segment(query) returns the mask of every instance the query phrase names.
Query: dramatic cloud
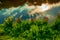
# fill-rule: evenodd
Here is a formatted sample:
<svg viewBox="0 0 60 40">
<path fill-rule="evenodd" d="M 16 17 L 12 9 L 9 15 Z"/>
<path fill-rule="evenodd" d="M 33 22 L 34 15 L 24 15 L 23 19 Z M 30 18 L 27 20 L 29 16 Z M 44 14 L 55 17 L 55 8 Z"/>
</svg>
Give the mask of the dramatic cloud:
<svg viewBox="0 0 60 40">
<path fill-rule="evenodd" d="M 37 13 L 41 14 L 39 13 L 44 12 L 53 8 L 56 7 L 60 6 L 60 1 L 59 3 L 53 4 L 49 4 L 45 3 L 44 5 L 44 2 L 41 6 L 37 5 L 36 6 L 34 5 L 30 6 L 27 4 L 26 3 L 22 6 L 14 7 L 10 7 L 12 8 L 6 9 L 6 11 L 4 13 L 0 12 L 1 13 L 4 15 L 11 15 L 15 10 L 19 10 L 19 13 L 22 13 L 24 11 L 22 10 L 27 10 L 27 13 L 30 15 L 35 15 L 33 14 Z M 17 12 L 13 13 L 16 15 L 13 16 L 17 15 Z"/>
<path fill-rule="evenodd" d="M 45 3 L 41 3 L 43 4 L 40 6 L 39 5 L 34 7 L 36 8 L 29 13 L 29 14 L 34 15 L 32 14 L 44 12 L 53 8 L 56 7 L 60 6 L 60 2 L 52 4 Z"/>
<path fill-rule="evenodd" d="M 24 4 L 24 5 L 16 7 L 4 8 L 0 10 L 0 21 L 4 19 L 2 18 L 6 18 L 10 16 L 14 16 L 14 18 L 18 18 L 19 17 L 24 19 L 33 17 L 34 18 L 38 18 L 36 19 L 43 18 L 45 16 L 52 19 L 56 16 L 56 13 L 57 15 L 59 11 L 60 13 L 60 2 L 51 4 L 47 3 L 42 3 L 42 5 L 32 5 L 34 4 L 30 5 L 27 3 Z M 55 15 L 55 16 L 54 17 L 54 15 Z"/>
</svg>

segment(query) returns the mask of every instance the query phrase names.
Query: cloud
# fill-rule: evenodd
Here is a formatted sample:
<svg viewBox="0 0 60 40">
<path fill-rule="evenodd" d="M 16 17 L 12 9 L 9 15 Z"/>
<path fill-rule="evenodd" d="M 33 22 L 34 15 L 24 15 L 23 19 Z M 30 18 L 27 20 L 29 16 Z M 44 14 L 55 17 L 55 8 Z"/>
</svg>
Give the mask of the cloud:
<svg viewBox="0 0 60 40">
<path fill-rule="evenodd" d="M 48 10 L 52 9 L 52 8 L 60 6 L 60 2 L 52 4 L 45 3 L 41 3 L 43 4 L 40 6 L 39 5 L 34 7 L 36 8 L 30 12 L 29 13 L 30 15 L 34 15 L 36 13 L 41 13 L 42 12 L 43 13 Z M 43 6 L 42 7 L 42 5 L 43 5 Z"/>
<path fill-rule="evenodd" d="M 12 16 L 16 16 L 18 14 L 22 13 L 23 11 L 26 10 L 26 13 L 28 13 L 30 17 L 31 15 L 34 15 L 35 13 L 38 13 L 40 16 L 38 16 L 36 18 L 39 18 L 41 15 L 45 15 L 45 13 L 47 10 L 43 12 L 43 13 L 41 8 L 42 6 L 37 5 L 37 6 L 33 5 L 30 6 L 29 5 L 25 3 L 25 5 L 22 6 L 18 6 L 18 7 L 11 7 L 11 8 L 6 9 L 6 11 L 3 13 L 3 15 L 10 16 L 12 12 L 13 13 Z M 52 9 L 52 8 L 60 6 L 60 2 L 55 4 L 48 4 L 46 3 L 49 8 L 48 10 Z M 43 7 L 43 8 L 45 8 Z M 17 11 L 15 12 L 15 11 Z M 43 9 L 44 10 L 44 9 Z M 25 15 L 25 14 L 24 14 Z M 23 16 L 23 15 L 22 15 Z M 46 15 L 47 16 L 47 15 Z"/>
<path fill-rule="evenodd" d="M 17 11 L 16 13 L 11 16 L 16 16 L 17 15 Z"/>
<path fill-rule="evenodd" d="M 10 15 L 13 11 L 17 9 L 18 8 L 12 7 L 8 9 L 7 8 L 6 12 L 3 13 L 3 15 Z"/>
<path fill-rule="evenodd" d="M 7 15 L 11 15 L 13 13 L 14 16 L 18 14 L 18 12 L 15 13 L 15 11 L 19 11 L 19 13 L 22 13 L 24 10 L 26 10 L 30 12 L 34 8 L 34 6 L 28 6 L 28 4 L 26 4 L 22 6 L 18 6 L 18 7 L 11 7 L 11 8 L 6 9 L 6 11 L 2 14 L 7 16 Z M 13 13 L 14 12 L 14 13 Z"/>
</svg>

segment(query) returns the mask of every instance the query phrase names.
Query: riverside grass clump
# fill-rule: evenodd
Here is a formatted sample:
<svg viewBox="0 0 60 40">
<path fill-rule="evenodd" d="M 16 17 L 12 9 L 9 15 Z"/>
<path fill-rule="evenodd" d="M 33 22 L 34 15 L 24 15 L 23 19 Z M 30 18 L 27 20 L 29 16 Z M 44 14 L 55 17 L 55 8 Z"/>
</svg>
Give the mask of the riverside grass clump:
<svg viewBox="0 0 60 40">
<path fill-rule="evenodd" d="M 17 19 L 15 22 L 13 17 L 8 17 L 10 18 L 5 19 L 3 24 L 0 24 L 0 40 L 60 40 L 60 16 L 58 15 L 55 20 L 51 23 L 50 23 L 45 19 L 41 19 L 43 20 L 39 19 L 39 20 L 35 19 L 27 20 L 29 19 L 25 20 L 22 20 L 18 18 Z"/>
</svg>

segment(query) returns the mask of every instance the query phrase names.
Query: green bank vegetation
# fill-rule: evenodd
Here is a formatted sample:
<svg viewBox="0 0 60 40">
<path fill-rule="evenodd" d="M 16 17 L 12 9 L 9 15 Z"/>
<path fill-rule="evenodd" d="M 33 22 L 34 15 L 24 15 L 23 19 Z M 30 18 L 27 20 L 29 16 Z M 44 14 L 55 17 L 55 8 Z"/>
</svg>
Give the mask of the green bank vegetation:
<svg viewBox="0 0 60 40">
<path fill-rule="evenodd" d="M 41 20 L 34 19 L 28 20 L 29 19 L 25 20 L 22 20 L 18 18 L 18 20 L 17 18 L 15 22 L 13 19 L 13 17 L 10 17 L 5 20 L 3 24 L 0 24 L 0 40 L 60 40 L 60 15 L 58 15 L 54 21 L 55 22 L 49 23 L 48 22 L 46 19 L 44 20 L 45 19 Z"/>
</svg>

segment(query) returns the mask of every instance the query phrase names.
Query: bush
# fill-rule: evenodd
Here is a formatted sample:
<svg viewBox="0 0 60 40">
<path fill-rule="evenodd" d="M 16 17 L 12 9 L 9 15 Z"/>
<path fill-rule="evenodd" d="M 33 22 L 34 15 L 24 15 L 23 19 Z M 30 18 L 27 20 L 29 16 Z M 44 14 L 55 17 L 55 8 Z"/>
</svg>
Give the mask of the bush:
<svg viewBox="0 0 60 40">
<path fill-rule="evenodd" d="M 44 20 L 38 20 L 34 19 L 33 22 L 28 20 L 21 20 L 21 22 L 17 22 L 16 20 L 14 23 L 13 19 L 15 18 L 11 17 L 7 18 L 3 24 L 0 24 L 0 36 L 5 36 L 9 35 L 10 36 L 9 40 L 10 39 L 14 40 L 12 39 L 17 40 L 19 39 L 24 40 L 59 40 L 60 34 L 60 17 L 59 19 L 58 15 L 56 19 L 52 24 L 48 23 L 49 22 L 43 19 Z M 1 39 L 3 39 L 2 37 Z M 7 40 L 8 40 L 8 39 L 7 38 Z"/>
</svg>

